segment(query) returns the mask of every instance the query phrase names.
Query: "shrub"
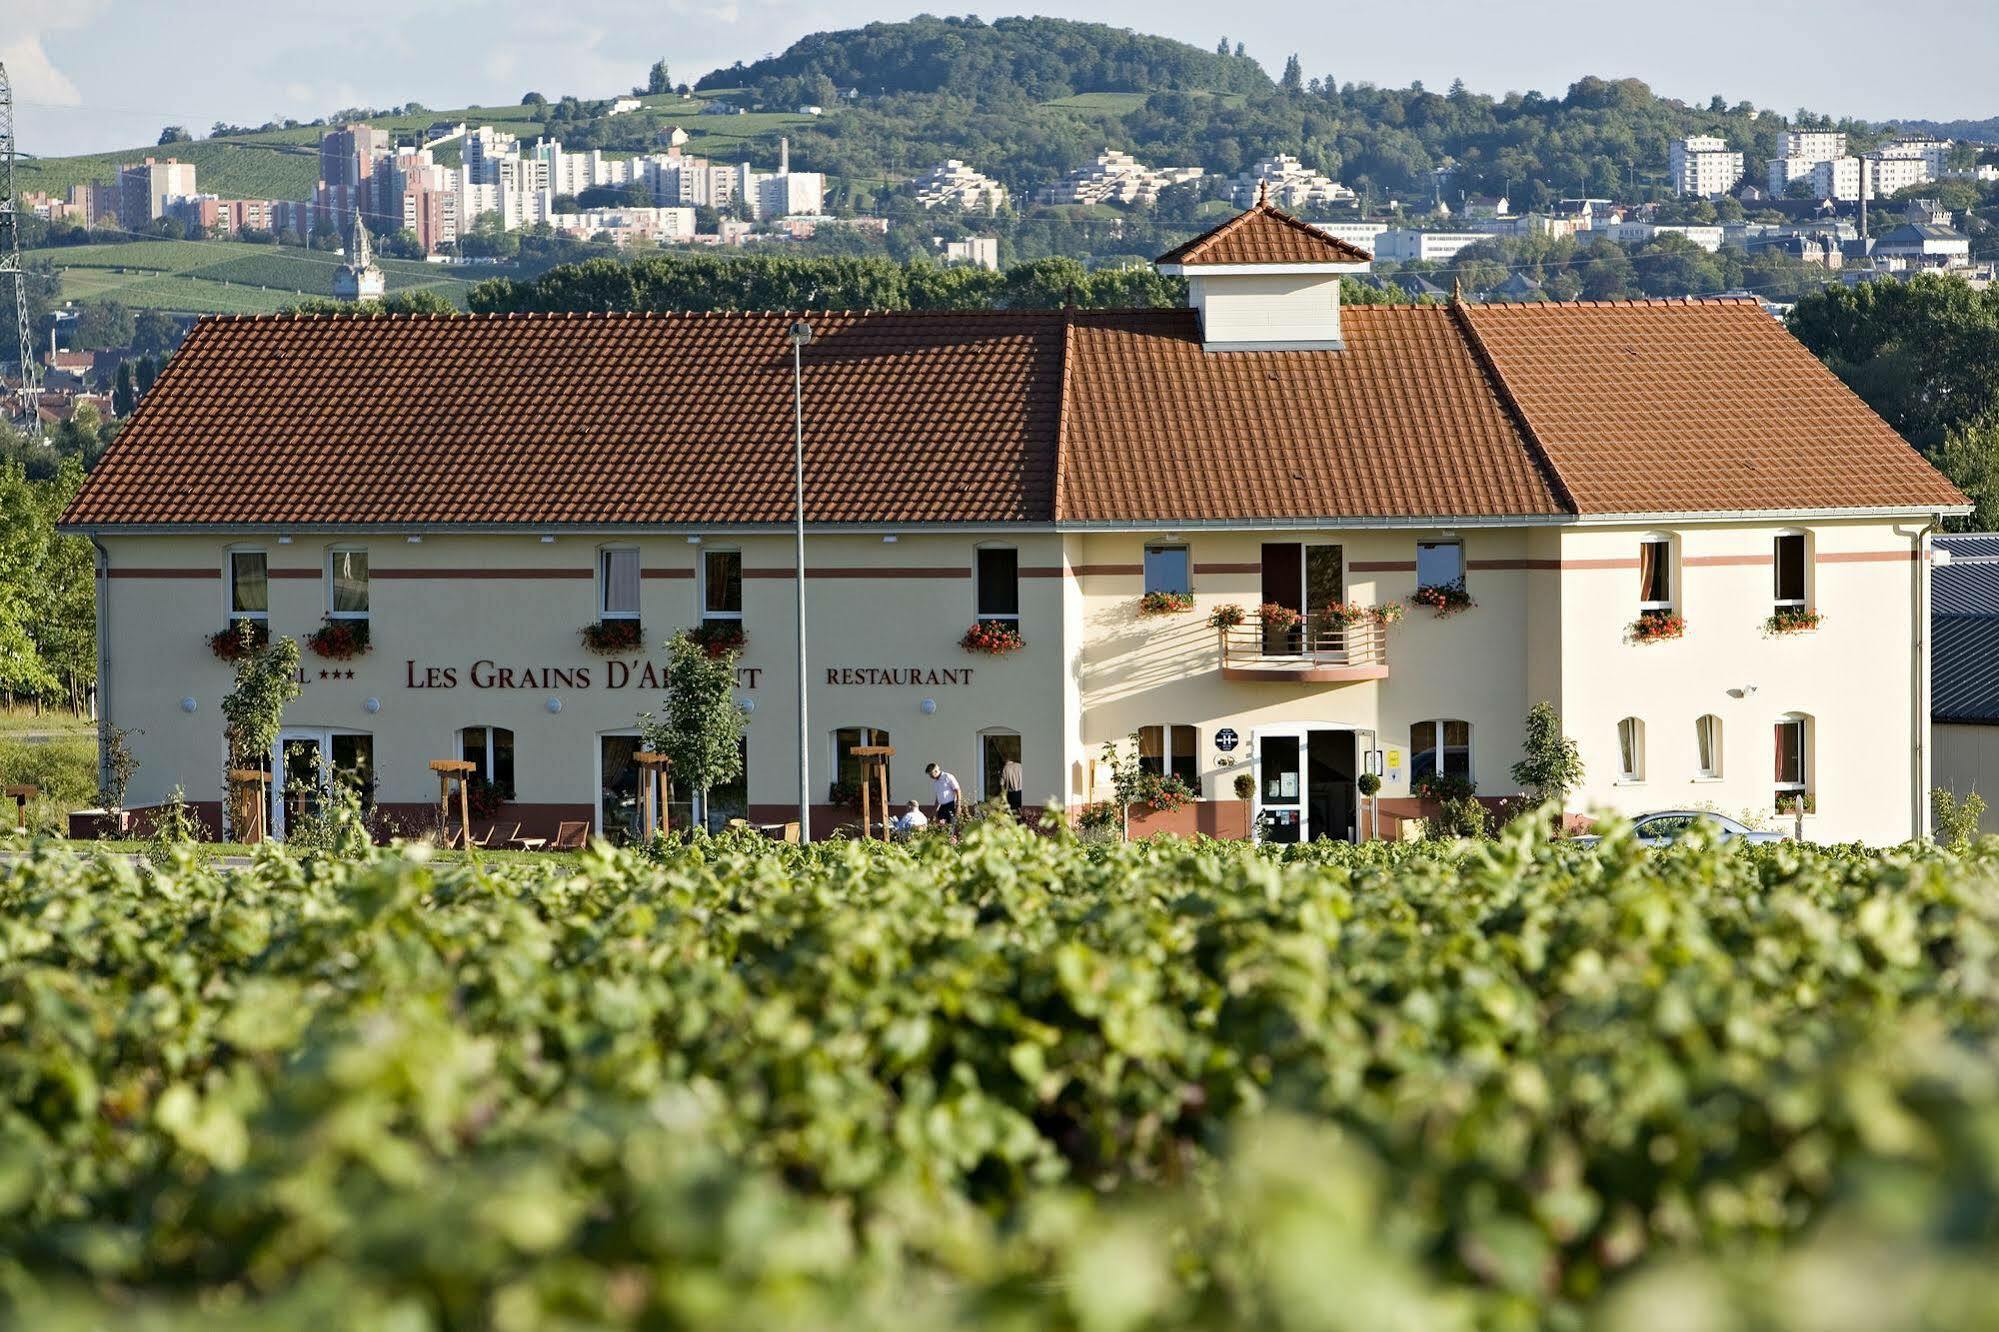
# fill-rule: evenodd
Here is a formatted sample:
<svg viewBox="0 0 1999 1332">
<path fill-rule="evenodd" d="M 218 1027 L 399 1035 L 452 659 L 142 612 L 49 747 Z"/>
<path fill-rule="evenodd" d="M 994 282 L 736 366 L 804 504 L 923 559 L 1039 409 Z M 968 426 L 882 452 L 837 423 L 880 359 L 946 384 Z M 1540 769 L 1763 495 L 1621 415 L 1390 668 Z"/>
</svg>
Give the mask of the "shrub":
<svg viewBox="0 0 1999 1332">
<path fill-rule="evenodd" d="M 1974 791 L 1960 801 L 1952 789 L 1937 787 L 1931 792 L 1934 834 L 1937 843 L 1955 849 L 1963 849 L 1978 837 L 1980 822 L 1988 804 Z"/>
</svg>

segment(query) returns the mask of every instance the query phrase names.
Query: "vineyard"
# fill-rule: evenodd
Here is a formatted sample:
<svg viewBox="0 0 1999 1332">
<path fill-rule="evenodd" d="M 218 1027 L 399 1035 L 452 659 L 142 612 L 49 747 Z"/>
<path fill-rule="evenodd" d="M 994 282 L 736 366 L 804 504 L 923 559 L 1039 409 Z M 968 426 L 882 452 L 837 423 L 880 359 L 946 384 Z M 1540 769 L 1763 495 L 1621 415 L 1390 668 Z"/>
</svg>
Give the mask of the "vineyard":
<svg viewBox="0 0 1999 1332">
<path fill-rule="evenodd" d="M 1597 851 L 1546 841 L 1521 822 L 1497 842 L 1271 850 L 1197 841 L 1102 846 L 983 825 L 962 840 L 788 848 L 745 837 L 548 863 L 452 864 L 394 851 L 352 861 L 267 850 L 249 870 L 212 869 L 182 849 L 137 863 L 40 844 L 0 867 L 0 1320 L 47 1328 L 1074 1328 L 1887 1328 L 1991 1326 L 1999 1275 L 1999 846 L 1960 853 L 1683 846 L 1651 853 L 1614 832 Z"/>
<path fill-rule="evenodd" d="M 239 242 L 152 240 L 49 248 L 29 252 L 31 257 L 46 258 L 57 267 L 64 299 L 111 299 L 135 308 L 148 307 L 199 313 L 268 313 L 285 309 L 308 297 L 332 296 L 334 276 L 343 260 L 338 254 Z M 431 290 L 461 305 L 470 284 L 449 271 L 420 261 L 377 259 L 390 291 Z"/>
</svg>

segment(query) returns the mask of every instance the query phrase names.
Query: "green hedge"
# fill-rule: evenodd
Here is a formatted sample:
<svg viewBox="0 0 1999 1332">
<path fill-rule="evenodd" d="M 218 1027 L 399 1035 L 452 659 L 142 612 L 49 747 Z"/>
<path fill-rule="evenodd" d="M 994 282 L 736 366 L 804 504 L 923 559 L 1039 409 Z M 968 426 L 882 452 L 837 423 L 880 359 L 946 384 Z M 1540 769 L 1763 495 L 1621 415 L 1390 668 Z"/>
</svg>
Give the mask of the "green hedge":
<svg viewBox="0 0 1999 1332">
<path fill-rule="evenodd" d="M 265 855 L 250 872 L 146 867 L 43 849 L 0 869 L 0 1297 L 22 1325 L 201 1327 L 1401 1328 L 1570 1326 L 1823 1327 L 1947 1326 L 1999 1306 L 1998 853 L 1680 849 L 1651 854 L 1614 835 L 1599 853 L 1516 834 L 1481 847 L 1310 848 L 1273 856 L 1214 842 L 1100 847 L 983 826 L 957 845 L 778 847 L 753 839 L 490 868 L 383 856 L 357 865 Z"/>
</svg>

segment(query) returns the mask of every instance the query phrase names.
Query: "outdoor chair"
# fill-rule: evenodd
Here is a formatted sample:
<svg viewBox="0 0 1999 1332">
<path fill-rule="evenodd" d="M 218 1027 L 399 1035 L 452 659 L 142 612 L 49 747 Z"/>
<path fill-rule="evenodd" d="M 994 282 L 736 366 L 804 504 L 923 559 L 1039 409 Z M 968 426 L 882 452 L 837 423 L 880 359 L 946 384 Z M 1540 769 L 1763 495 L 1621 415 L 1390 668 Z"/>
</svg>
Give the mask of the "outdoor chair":
<svg viewBox="0 0 1999 1332">
<path fill-rule="evenodd" d="M 557 832 L 548 849 L 553 850 L 575 850 L 584 848 L 588 836 L 589 824 L 583 821 L 565 821 L 559 823 Z"/>
</svg>

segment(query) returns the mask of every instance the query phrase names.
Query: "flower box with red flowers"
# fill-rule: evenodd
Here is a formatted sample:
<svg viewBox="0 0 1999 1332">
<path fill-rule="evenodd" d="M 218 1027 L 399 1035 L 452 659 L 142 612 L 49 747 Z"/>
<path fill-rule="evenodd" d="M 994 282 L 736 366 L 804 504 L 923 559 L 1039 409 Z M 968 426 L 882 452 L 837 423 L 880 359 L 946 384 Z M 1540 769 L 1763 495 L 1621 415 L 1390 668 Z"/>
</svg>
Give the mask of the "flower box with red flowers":
<svg viewBox="0 0 1999 1332">
<path fill-rule="evenodd" d="M 1824 613 L 1800 606 L 1787 606 L 1779 609 L 1767 618 L 1765 625 L 1766 632 L 1773 635 L 1807 632 L 1817 629 L 1825 618 Z"/>
<path fill-rule="evenodd" d="M 369 620 L 326 618 L 319 629 L 306 638 L 306 646 L 319 657 L 337 660 L 350 660 L 369 651 L 371 646 Z"/>
<path fill-rule="evenodd" d="M 1258 606 L 1256 613 L 1257 617 L 1264 629 L 1279 630 L 1287 630 L 1299 625 L 1303 616 L 1296 610 L 1278 603 L 1266 602 Z"/>
<path fill-rule="evenodd" d="M 505 786 L 494 784 L 482 776 L 474 774 L 467 783 L 467 804 L 471 817 L 476 820 L 491 820 L 498 814 L 505 803 L 513 799 L 514 793 Z"/>
<path fill-rule="evenodd" d="M 1665 611 L 1649 611 L 1642 614 L 1629 627 L 1629 636 L 1634 643 L 1649 643 L 1681 638 L 1686 630 L 1686 619 L 1677 612 Z"/>
<path fill-rule="evenodd" d="M 1143 594 L 1139 603 L 1139 612 L 1143 615 L 1160 615 L 1181 613 L 1193 610 L 1194 601 L 1190 593 L 1154 591 Z"/>
<path fill-rule="evenodd" d="M 1324 615 L 1327 622 L 1344 627 L 1349 627 L 1370 619 L 1372 615 L 1371 608 L 1354 602 L 1333 602 L 1324 608 Z"/>
<path fill-rule="evenodd" d="M 1431 608 L 1439 618 L 1447 617 L 1475 607 L 1477 603 L 1472 599 L 1462 582 L 1420 586 L 1410 599 L 1414 602 Z"/>
<path fill-rule="evenodd" d="M 1209 627 L 1223 631 L 1237 627 L 1244 623 L 1248 614 L 1242 606 L 1235 604 L 1224 604 L 1214 608 L 1208 618 Z"/>
<path fill-rule="evenodd" d="M 961 639 L 959 645 L 965 651 L 989 655 L 1003 655 L 1015 652 L 1024 647 L 1024 640 L 1016 627 L 1009 623 L 998 621 L 984 621 L 972 626 Z"/>
<path fill-rule="evenodd" d="M 214 656 L 223 661 L 232 663 L 263 649 L 269 642 L 268 627 L 264 621 L 250 620 L 239 622 L 209 636 L 208 645 Z"/>
<path fill-rule="evenodd" d="M 1383 626 L 1399 622 L 1404 618 L 1406 608 L 1402 602 L 1390 600 L 1371 607 L 1370 613 L 1374 623 Z"/>
<path fill-rule="evenodd" d="M 640 621 L 636 619 L 612 619 L 597 622 L 584 626 L 580 631 L 583 646 L 588 650 L 602 654 L 612 654 L 640 649 L 643 642 L 643 633 Z"/>
<path fill-rule="evenodd" d="M 701 647 L 709 656 L 719 658 L 729 653 L 742 651 L 746 643 L 746 633 L 740 621 L 726 621 L 719 620 L 704 622 L 686 631 L 688 639 Z"/>
</svg>

